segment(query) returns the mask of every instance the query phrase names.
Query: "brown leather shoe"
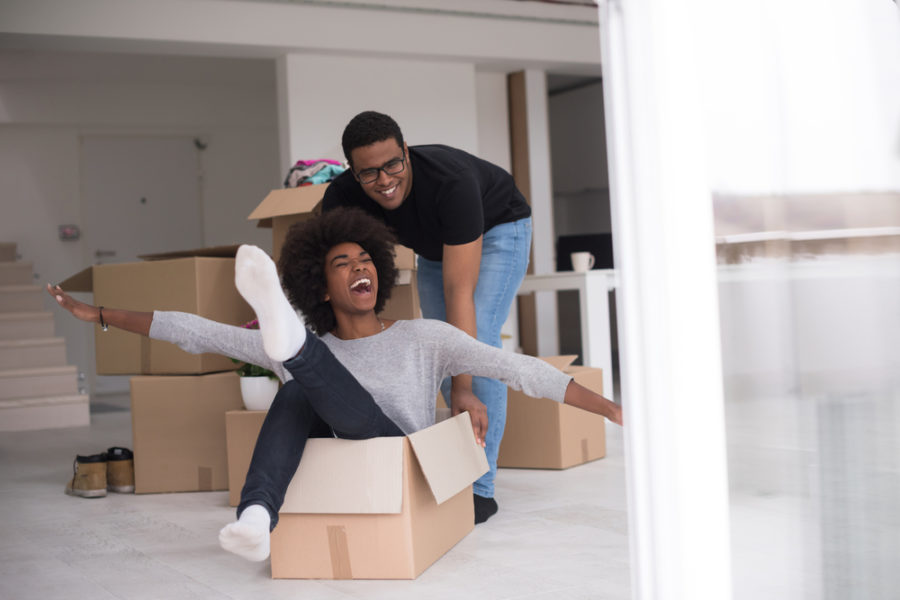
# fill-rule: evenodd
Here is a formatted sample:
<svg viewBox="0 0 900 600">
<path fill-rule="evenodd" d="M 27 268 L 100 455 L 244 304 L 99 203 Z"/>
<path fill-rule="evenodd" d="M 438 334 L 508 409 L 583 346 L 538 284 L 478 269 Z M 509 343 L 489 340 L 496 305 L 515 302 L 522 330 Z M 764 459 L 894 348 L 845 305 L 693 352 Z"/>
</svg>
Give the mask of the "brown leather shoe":
<svg viewBox="0 0 900 600">
<path fill-rule="evenodd" d="M 107 489 L 112 492 L 123 493 L 134 493 L 134 473 L 133 454 L 131 450 L 123 447 L 113 447 L 108 449 L 106 453 L 107 459 Z"/>
<path fill-rule="evenodd" d="M 67 485 L 65 490 L 66 494 L 88 498 L 105 497 L 107 493 L 107 470 L 106 453 L 87 456 L 77 455 L 73 465 L 73 478 Z"/>
</svg>

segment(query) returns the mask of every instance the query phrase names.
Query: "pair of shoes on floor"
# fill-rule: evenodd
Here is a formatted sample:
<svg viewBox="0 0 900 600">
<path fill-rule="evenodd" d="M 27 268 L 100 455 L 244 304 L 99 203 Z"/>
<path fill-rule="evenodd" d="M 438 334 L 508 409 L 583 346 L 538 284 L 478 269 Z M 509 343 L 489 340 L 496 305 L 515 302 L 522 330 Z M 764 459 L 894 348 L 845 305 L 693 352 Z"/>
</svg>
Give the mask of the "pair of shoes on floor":
<svg viewBox="0 0 900 600">
<path fill-rule="evenodd" d="M 105 497 L 108 491 L 120 493 L 134 493 L 134 477 L 133 454 L 131 450 L 123 447 L 112 447 L 105 452 L 87 456 L 77 455 L 73 465 L 73 477 L 67 485 L 65 490 L 66 494 L 88 498 Z"/>
</svg>

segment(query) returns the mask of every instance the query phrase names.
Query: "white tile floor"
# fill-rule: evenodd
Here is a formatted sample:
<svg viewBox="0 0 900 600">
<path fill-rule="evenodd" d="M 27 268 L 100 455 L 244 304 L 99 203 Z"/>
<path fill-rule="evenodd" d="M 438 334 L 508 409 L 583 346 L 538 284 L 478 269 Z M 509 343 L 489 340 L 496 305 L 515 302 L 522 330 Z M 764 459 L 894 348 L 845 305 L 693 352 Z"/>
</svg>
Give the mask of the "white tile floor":
<svg viewBox="0 0 900 600">
<path fill-rule="evenodd" d="M 76 453 L 88 454 L 131 443 L 130 412 L 112 409 L 128 405 L 122 401 L 95 405 L 91 427 L 0 434 L 0 599 L 210 599 L 310 598 L 425 599 L 629 599 L 630 585 L 624 466 L 621 429 L 608 424 L 608 457 L 564 471 L 500 470 L 496 486 L 501 512 L 477 528 L 415 581 L 325 581 L 271 580 L 268 563 L 249 563 L 218 548 L 217 530 L 233 518 L 233 509 L 227 506 L 227 492 L 132 495 L 111 494 L 98 500 L 67 497 L 63 492 Z"/>
</svg>

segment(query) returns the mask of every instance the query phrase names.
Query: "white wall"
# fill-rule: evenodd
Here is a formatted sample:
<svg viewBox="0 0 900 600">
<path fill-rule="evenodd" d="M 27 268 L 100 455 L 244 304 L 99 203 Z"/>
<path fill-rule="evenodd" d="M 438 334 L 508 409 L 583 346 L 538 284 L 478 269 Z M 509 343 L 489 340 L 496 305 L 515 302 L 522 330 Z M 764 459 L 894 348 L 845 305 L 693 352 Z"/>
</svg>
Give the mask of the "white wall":
<svg viewBox="0 0 900 600">
<path fill-rule="evenodd" d="M 75 224 L 82 227 L 79 166 L 79 136 L 86 133 L 123 133 L 145 135 L 177 133 L 200 137 L 209 146 L 201 155 L 204 244 L 213 245 L 249 242 L 268 246 L 271 233 L 257 228 L 245 218 L 269 189 L 280 186 L 282 174 L 277 161 L 274 60 L 199 59 L 0 51 L 0 189 L 4 190 L 0 203 L 7 218 L 0 220 L 0 240 L 16 242 L 23 260 L 32 261 L 40 283 L 60 281 L 92 262 L 82 241 L 63 242 L 58 239 L 57 224 Z M 85 372 L 93 369 L 86 349 L 88 330 L 63 317 L 48 296 L 46 306 L 56 313 L 57 334 L 66 337 L 69 360 Z"/>
<path fill-rule="evenodd" d="M 390 115 L 398 122 L 408 145 L 442 143 L 477 153 L 478 145 L 475 68 L 472 64 L 379 58 L 365 58 L 290 54 L 278 60 L 279 90 L 283 90 L 280 102 L 287 101 L 289 106 L 279 106 L 282 140 L 282 163 L 317 157 L 331 149 L 337 152 L 336 158 L 343 159 L 340 143 L 342 131 L 349 120 L 361 111 L 376 110 Z M 314 83 L 310 77 L 310 70 L 314 64 Z"/>
<path fill-rule="evenodd" d="M 506 73 L 478 72 L 476 77 L 477 126 L 478 138 L 478 156 L 501 167 L 511 172 L 511 152 L 509 130 L 508 86 Z"/>
</svg>

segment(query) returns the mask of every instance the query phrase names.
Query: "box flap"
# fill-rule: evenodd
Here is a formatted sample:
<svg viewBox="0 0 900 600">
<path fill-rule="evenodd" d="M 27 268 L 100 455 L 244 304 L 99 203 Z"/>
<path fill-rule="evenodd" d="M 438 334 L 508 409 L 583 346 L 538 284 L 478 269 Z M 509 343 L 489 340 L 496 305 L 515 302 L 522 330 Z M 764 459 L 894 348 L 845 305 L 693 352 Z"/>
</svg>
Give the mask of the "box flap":
<svg viewBox="0 0 900 600">
<path fill-rule="evenodd" d="M 461 414 L 409 435 L 408 437 L 434 497 L 439 505 L 459 492 L 489 470 L 484 449 L 476 444 L 469 413 Z"/>
<path fill-rule="evenodd" d="M 564 370 L 572 364 L 577 357 L 577 355 L 563 355 L 559 356 L 539 357 L 544 361 L 561 370 Z"/>
<path fill-rule="evenodd" d="M 248 220 L 264 219 L 287 215 L 311 213 L 322 198 L 329 183 L 324 183 L 294 188 L 289 188 L 272 190 L 250 214 Z"/>
<path fill-rule="evenodd" d="M 207 257 L 234 258 L 240 245 L 225 245 L 195 249 L 174 251 L 139 255 L 138 258 L 149 261 L 191 257 Z"/>
<path fill-rule="evenodd" d="M 87 267 L 66 279 L 58 284 L 66 292 L 93 292 L 93 267 Z"/>
<path fill-rule="evenodd" d="M 280 512 L 287 513 L 344 514 L 364 513 L 369 514 L 400 513 L 402 506 L 402 452 L 404 437 L 381 437 L 365 440 L 349 440 L 325 438 L 314 438 L 307 441 L 299 467 L 288 488 Z"/>
</svg>

